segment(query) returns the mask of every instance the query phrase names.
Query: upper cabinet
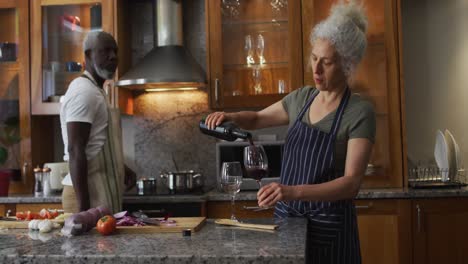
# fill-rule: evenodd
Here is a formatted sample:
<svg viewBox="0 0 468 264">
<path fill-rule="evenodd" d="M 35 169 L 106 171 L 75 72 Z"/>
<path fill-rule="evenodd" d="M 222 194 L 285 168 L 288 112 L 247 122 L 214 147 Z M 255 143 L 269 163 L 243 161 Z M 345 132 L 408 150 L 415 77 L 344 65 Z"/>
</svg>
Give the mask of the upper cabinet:
<svg viewBox="0 0 468 264">
<path fill-rule="evenodd" d="M 10 174 L 11 183 L 10 186 L 10 193 L 20 192 L 29 189 L 28 186 L 32 186 L 32 182 L 28 179 L 27 175 L 31 172 L 31 145 L 30 120 L 29 59 L 29 13 L 28 0 L 4 0 L 0 2 L 0 58 L 0 171 Z"/>
<path fill-rule="evenodd" d="M 302 56 L 301 15 L 301 2 L 296 0 L 211 0 L 206 2 L 206 7 L 208 18 L 209 83 L 211 107 L 221 109 L 255 107 L 265 107 L 279 100 L 289 92 L 300 87 L 303 83 Z"/>
<path fill-rule="evenodd" d="M 49 0 L 36 0 L 31 2 L 31 43 L 35 43 L 31 48 L 31 73 L 32 113 L 42 115 L 59 114 L 59 102 L 60 96 L 64 95 L 71 81 L 82 74 L 85 60 L 82 45 L 86 34 L 92 30 L 103 30 L 112 34 L 114 30 L 114 0 L 69 0 L 65 1 Z"/>
<path fill-rule="evenodd" d="M 403 176 L 403 142 L 401 114 L 402 102 L 402 95 L 400 81 L 399 54 L 399 0 L 364 0 L 364 4 L 368 18 L 368 30 L 367 34 L 368 44 L 366 54 L 357 71 L 356 75 L 351 84 L 351 90 L 360 94 L 373 103 L 376 112 L 377 128 L 376 138 L 370 163 L 362 187 L 400 187 L 404 185 Z M 311 48 L 308 42 L 308 35 L 314 25 L 328 16 L 331 5 L 337 1 L 326 1 L 322 0 L 308 1 L 303 0 L 302 5 L 304 35 L 304 42 L 305 52 L 304 67 L 306 67 Z M 312 71 L 305 71 L 305 83 L 313 84 Z"/>
</svg>

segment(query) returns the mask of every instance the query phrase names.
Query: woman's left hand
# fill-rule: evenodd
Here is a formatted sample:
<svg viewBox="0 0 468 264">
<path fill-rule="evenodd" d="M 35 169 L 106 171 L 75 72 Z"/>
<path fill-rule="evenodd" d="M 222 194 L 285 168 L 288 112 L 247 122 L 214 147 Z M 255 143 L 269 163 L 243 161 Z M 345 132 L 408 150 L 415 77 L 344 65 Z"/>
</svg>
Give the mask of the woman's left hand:
<svg viewBox="0 0 468 264">
<path fill-rule="evenodd" d="M 286 201 L 293 200 L 293 190 L 294 186 L 290 186 L 284 185 L 274 182 L 267 185 L 263 187 L 258 191 L 257 195 L 258 203 L 259 207 L 268 207 L 273 206 L 279 201 Z"/>
</svg>

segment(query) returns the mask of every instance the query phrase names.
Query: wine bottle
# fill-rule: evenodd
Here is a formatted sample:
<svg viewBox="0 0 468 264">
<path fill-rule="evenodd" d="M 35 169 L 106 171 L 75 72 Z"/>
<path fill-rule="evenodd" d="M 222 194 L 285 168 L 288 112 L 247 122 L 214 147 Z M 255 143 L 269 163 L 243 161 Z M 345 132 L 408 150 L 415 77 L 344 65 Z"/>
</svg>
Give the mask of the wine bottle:
<svg viewBox="0 0 468 264">
<path fill-rule="evenodd" d="M 251 133 L 247 131 L 241 129 L 232 122 L 227 121 L 217 126 L 213 129 L 209 129 L 206 125 L 204 119 L 202 119 L 199 124 L 200 131 L 205 134 L 208 135 L 224 140 L 229 141 L 233 141 L 239 138 L 244 139 L 251 139 L 252 137 Z"/>
</svg>

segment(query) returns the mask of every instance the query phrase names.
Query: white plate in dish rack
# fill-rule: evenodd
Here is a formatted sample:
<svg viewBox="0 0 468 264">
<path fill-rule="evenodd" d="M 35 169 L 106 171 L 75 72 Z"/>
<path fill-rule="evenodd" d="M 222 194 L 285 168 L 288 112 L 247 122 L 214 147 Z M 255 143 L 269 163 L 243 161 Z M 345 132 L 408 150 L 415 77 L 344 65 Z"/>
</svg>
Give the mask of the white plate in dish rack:
<svg viewBox="0 0 468 264">
<path fill-rule="evenodd" d="M 434 151 L 434 155 L 437 165 L 439 168 L 441 172 L 442 181 L 447 181 L 449 178 L 448 172 L 450 168 L 449 165 L 449 157 L 448 152 L 449 150 L 447 142 L 443 132 L 439 130 L 437 130 L 436 135 L 435 147 Z"/>
<path fill-rule="evenodd" d="M 453 163 L 452 161 L 451 165 L 453 164 L 456 172 L 457 170 L 462 168 L 461 153 L 459 146 L 456 141 L 452 133 L 447 129 L 446 129 L 444 133 L 451 153 L 453 158 Z"/>
</svg>

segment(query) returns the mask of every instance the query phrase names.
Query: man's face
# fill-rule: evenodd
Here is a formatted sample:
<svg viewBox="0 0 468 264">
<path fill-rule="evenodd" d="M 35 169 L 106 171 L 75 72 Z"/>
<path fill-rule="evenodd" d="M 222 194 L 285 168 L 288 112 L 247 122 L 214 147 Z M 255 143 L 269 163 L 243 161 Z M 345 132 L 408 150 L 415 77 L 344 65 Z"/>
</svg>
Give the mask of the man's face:
<svg viewBox="0 0 468 264">
<path fill-rule="evenodd" d="M 115 41 L 112 37 L 105 35 L 101 35 L 98 39 L 96 47 L 91 51 L 91 61 L 96 72 L 100 77 L 106 80 L 112 79 L 117 67 L 118 61 L 117 53 L 118 49 Z"/>
</svg>

